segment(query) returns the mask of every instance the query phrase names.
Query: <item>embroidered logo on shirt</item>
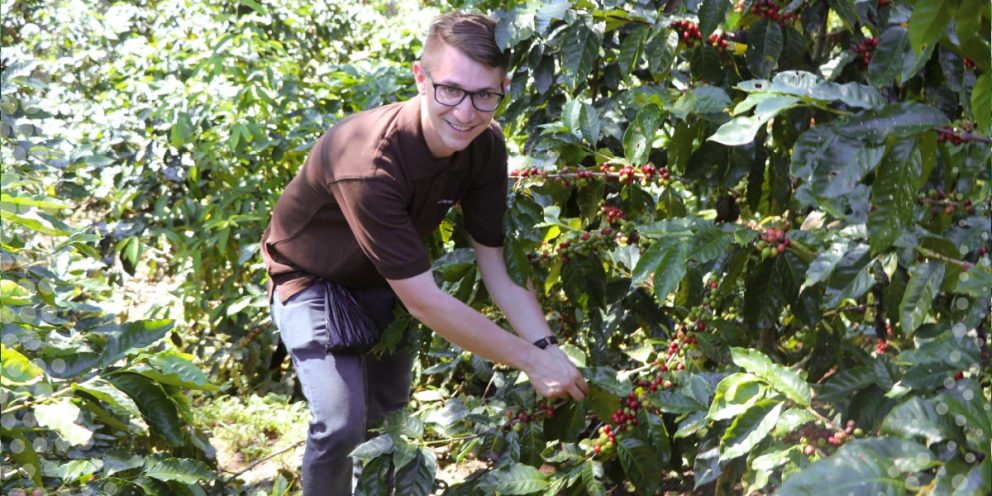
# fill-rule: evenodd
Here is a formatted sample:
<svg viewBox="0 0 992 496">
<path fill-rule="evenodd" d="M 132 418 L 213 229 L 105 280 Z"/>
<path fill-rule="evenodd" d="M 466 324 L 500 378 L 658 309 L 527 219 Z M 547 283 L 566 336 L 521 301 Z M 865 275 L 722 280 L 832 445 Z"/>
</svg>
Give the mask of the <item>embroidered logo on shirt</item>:
<svg viewBox="0 0 992 496">
<path fill-rule="evenodd" d="M 447 199 L 441 199 L 436 203 L 439 205 L 451 206 L 451 205 L 455 204 L 455 200 Z"/>
</svg>

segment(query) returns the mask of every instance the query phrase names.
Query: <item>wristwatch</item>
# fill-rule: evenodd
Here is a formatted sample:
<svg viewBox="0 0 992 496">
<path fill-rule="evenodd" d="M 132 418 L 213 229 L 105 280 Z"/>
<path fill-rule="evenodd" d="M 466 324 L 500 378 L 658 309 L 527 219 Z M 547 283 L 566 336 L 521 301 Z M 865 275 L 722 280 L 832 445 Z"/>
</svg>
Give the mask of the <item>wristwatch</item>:
<svg viewBox="0 0 992 496">
<path fill-rule="evenodd" d="M 557 345 L 558 343 L 556 336 L 550 335 L 533 342 L 534 345 L 543 350 L 544 349 L 551 345 Z"/>
</svg>

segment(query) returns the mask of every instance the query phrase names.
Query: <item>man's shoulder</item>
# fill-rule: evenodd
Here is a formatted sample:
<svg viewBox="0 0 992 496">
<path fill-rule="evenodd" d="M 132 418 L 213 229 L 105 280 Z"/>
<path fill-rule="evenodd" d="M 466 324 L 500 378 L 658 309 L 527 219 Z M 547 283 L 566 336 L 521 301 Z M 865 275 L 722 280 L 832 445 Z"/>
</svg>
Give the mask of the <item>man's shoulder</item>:
<svg viewBox="0 0 992 496">
<path fill-rule="evenodd" d="M 316 146 L 323 169 L 329 173 L 332 181 L 368 177 L 374 173 L 376 162 L 394 129 L 405 102 L 396 102 L 355 113 L 343 119 L 327 130 L 320 138 Z"/>
</svg>

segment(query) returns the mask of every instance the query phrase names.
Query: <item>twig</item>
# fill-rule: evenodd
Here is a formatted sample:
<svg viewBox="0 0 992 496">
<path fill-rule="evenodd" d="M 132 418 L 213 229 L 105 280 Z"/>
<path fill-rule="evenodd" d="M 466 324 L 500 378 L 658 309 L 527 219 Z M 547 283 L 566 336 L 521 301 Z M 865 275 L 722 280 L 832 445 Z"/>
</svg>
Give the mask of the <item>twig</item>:
<svg viewBox="0 0 992 496">
<path fill-rule="evenodd" d="M 232 472 L 225 470 L 222 471 L 233 475 L 223 482 L 225 484 L 251 470 L 258 465 L 286 452 L 296 448 L 304 443 L 306 440 L 301 440 L 280 450 L 272 453 L 262 458 L 257 460 L 241 470 L 237 472 Z"/>
</svg>

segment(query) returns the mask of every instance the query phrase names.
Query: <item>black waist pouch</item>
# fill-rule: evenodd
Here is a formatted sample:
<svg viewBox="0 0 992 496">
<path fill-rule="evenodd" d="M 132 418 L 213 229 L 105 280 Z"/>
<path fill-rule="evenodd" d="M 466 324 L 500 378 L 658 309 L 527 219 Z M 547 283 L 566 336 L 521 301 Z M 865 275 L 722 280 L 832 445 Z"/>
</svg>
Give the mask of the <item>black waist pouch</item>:
<svg viewBox="0 0 992 496">
<path fill-rule="evenodd" d="M 363 307 L 346 287 L 327 281 L 321 281 L 317 283 L 325 284 L 324 299 L 324 305 L 328 334 L 327 353 L 352 354 L 360 354 L 369 351 L 379 340 L 381 330 L 373 321 Z"/>
</svg>

